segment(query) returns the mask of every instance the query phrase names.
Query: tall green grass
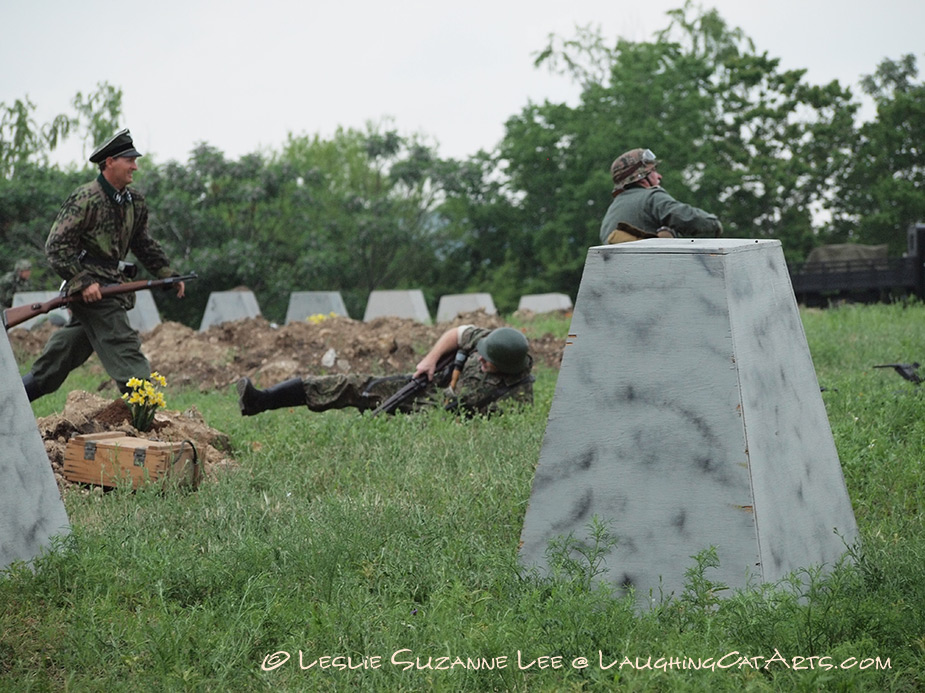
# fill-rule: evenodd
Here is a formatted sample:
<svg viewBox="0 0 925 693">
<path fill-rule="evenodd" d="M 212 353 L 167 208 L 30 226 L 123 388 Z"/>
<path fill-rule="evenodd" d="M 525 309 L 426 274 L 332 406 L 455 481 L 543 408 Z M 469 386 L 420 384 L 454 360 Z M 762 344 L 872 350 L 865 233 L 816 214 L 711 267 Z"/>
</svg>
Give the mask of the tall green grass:
<svg viewBox="0 0 925 693">
<path fill-rule="evenodd" d="M 442 412 L 374 419 L 351 412 L 273 411 L 254 418 L 240 418 L 233 393 L 168 392 L 171 409 L 196 405 L 212 426 L 230 434 L 240 468 L 217 475 L 195 492 L 67 492 L 64 499 L 73 527 L 72 535 L 31 570 L 16 565 L 0 581 L 0 691 L 365 691 L 776 690 L 913 691 L 925 686 L 925 548 L 922 459 L 925 412 L 922 390 L 873 364 L 925 357 L 925 306 L 914 304 L 805 311 L 804 323 L 863 541 L 850 562 L 827 575 L 797 576 L 790 582 L 729 595 L 710 581 L 716 555 L 706 551 L 689 558 L 686 592 L 644 614 L 594 580 L 599 553 L 586 548 L 584 560 L 559 545 L 556 580 L 522 573 L 517 561 L 518 540 L 557 373 L 539 371 L 536 406 L 501 417 L 460 421 Z M 61 409 L 67 389 L 94 389 L 101 376 L 81 368 L 60 391 L 33 404 L 37 416 Z M 613 539 L 601 525 L 595 529 L 601 551 Z M 548 329 L 564 336 L 568 326 L 564 319 Z"/>
</svg>

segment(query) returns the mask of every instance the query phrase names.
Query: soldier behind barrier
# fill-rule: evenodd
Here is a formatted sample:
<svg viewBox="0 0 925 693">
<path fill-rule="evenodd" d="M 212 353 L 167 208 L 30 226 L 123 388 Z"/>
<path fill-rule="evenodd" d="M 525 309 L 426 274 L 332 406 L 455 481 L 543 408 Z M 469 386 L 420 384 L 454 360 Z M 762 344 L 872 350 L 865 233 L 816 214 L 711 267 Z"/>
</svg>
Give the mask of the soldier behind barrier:
<svg viewBox="0 0 925 693">
<path fill-rule="evenodd" d="M 95 351 L 106 371 L 124 394 L 128 389 L 126 383 L 132 378 L 147 379 L 151 372 L 150 364 L 141 351 L 141 340 L 129 322 L 127 311 L 134 306 L 134 293 L 102 297 L 101 285 L 124 282 L 135 275 L 135 266 L 124 261 L 129 251 L 158 279 L 177 276 L 161 246 L 148 235 L 148 208 L 144 197 L 138 190 L 130 187 L 140 154 L 135 148 L 129 131 L 124 128 L 90 155 L 90 162 L 99 165 L 100 173 L 95 180 L 79 187 L 64 202 L 46 240 L 45 252 L 50 265 L 65 280 L 64 289 L 66 295 L 80 294 L 81 300 L 68 304 L 72 314 L 70 322 L 52 335 L 29 373 L 22 377 L 30 401 L 57 390 L 70 372 L 86 361 Z M 181 281 L 176 284 L 178 298 L 185 294 L 185 284 Z"/>
<path fill-rule="evenodd" d="M 397 406 L 397 411 L 410 412 L 436 406 L 459 410 L 465 414 L 497 414 L 503 411 L 502 402 L 533 403 L 532 359 L 526 337 L 516 329 L 505 327 L 490 330 L 470 325 L 465 325 L 445 331 L 417 366 L 413 376 L 425 375 L 430 382 L 425 388 Z M 357 374 L 339 374 L 290 379 L 264 390 L 256 389 L 248 378 L 239 379 L 237 387 L 240 410 L 243 416 L 251 416 L 268 410 L 305 405 L 313 412 L 352 407 L 361 411 L 375 409 L 385 400 L 407 384 L 412 376 L 375 377 Z M 452 369 L 442 372 L 436 370 L 437 364 L 445 355 L 456 353 L 459 372 L 457 378 L 453 377 Z"/>
<path fill-rule="evenodd" d="M 696 207 L 677 201 L 659 185 L 662 178 L 657 170 L 658 162 L 652 150 L 638 148 L 628 151 L 617 158 L 611 166 L 611 173 L 615 186 L 612 193 L 614 199 L 605 215 L 600 232 L 600 239 L 603 244 L 638 240 L 640 236 L 617 227 L 620 222 L 644 233 L 642 237 L 671 236 L 696 236 L 717 237 L 722 234 L 722 225 L 716 216 Z"/>
<path fill-rule="evenodd" d="M 26 259 L 20 259 L 15 264 L 13 270 L 0 277 L 0 305 L 4 308 L 10 308 L 15 294 L 19 292 L 28 290 L 30 281 L 32 266 L 30 261 Z"/>
</svg>

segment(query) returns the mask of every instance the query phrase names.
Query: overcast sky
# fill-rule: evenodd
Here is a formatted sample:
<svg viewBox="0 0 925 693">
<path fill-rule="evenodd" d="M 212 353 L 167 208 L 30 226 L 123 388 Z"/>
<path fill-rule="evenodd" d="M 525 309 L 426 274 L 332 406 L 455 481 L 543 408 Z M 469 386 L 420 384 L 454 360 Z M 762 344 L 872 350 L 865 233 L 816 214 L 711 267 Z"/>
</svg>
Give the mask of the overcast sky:
<svg viewBox="0 0 925 693">
<path fill-rule="evenodd" d="M 123 4 L 93 0 L 4 0 L 0 5 L 0 65 L 0 103 L 28 97 L 36 106 L 36 121 L 46 122 L 59 112 L 74 113 L 70 102 L 77 92 L 91 93 L 104 81 L 123 90 L 125 122 L 141 152 L 184 162 L 197 143 L 208 142 L 233 159 L 263 148 L 279 149 L 289 133 L 330 137 L 338 126 L 363 129 L 366 122 L 388 120 L 403 134 L 422 133 L 444 157 L 463 158 L 498 144 L 505 120 L 531 101 L 576 101 L 577 89 L 570 81 L 533 66 L 534 54 L 545 46 L 551 33 L 571 39 L 577 26 L 599 27 L 607 39 L 647 40 L 668 24 L 667 11 L 682 5 L 682 0 L 475 0 L 445 4 L 431 0 L 355 1 L 277 0 L 160 0 L 148 3 Z M 882 60 L 913 52 L 925 74 L 925 3 L 921 0 L 776 0 L 717 0 L 700 4 L 717 10 L 730 26 L 741 28 L 760 51 L 781 59 L 782 68 L 807 68 L 810 81 L 819 84 L 835 79 L 852 86 Z M 59 163 L 78 160 L 88 154 L 75 142 L 58 154 Z"/>
</svg>

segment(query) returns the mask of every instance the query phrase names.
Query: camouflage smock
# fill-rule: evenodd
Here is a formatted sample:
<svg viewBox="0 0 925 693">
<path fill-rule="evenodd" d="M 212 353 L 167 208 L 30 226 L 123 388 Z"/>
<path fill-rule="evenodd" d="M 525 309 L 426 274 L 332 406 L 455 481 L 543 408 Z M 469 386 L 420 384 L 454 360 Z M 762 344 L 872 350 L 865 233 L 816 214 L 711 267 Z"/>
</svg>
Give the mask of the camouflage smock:
<svg viewBox="0 0 925 693">
<path fill-rule="evenodd" d="M 490 334 L 492 330 L 472 326 L 463 330 L 459 338 L 459 349 L 469 354 L 461 372 L 455 391 L 458 408 L 464 412 L 495 413 L 500 411 L 498 401 L 507 400 L 529 404 L 533 403 L 532 357 L 528 356 L 528 364 L 525 370 L 517 374 L 489 373 L 481 371 L 476 344 Z"/>
<path fill-rule="evenodd" d="M 95 181 L 78 187 L 63 203 L 46 241 L 45 250 L 50 265 L 67 283 L 65 289 L 68 295 L 79 292 L 94 283 L 106 284 L 126 282 L 128 278 L 115 266 L 131 252 L 146 269 L 157 278 L 165 278 L 176 274 L 170 267 L 169 260 L 159 244 L 148 235 L 148 209 L 144 196 L 134 188 L 126 188 L 121 205 L 111 198 L 104 186 L 112 190 L 101 174 Z M 134 294 L 128 293 L 117 297 L 128 310 L 134 305 Z M 85 250 L 88 258 L 82 262 L 77 259 Z M 106 264 L 93 263 L 92 258 L 103 260 Z"/>
<path fill-rule="evenodd" d="M 654 233 L 662 226 L 670 227 L 680 236 L 719 237 L 722 232 L 722 225 L 716 216 L 696 207 L 677 201 L 660 186 L 648 187 L 628 187 L 613 200 L 603 220 L 600 232 L 600 240 L 604 244 L 619 222 L 623 221 L 647 232 Z"/>
</svg>

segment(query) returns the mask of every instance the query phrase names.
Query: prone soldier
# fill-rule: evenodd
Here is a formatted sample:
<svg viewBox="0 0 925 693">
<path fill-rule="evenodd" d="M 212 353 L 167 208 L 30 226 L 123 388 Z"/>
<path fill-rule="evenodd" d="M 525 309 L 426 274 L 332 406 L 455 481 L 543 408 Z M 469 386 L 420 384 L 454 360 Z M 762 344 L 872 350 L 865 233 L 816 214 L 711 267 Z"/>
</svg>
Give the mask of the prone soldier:
<svg viewBox="0 0 925 693">
<path fill-rule="evenodd" d="M 425 376 L 429 384 L 398 404 L 396 410 L 407 413 L 441 405 L 468 415 L 502 413 L 505 403 L 533 404 L 533 362 L 526 337 L 515 328 L 503 327 L 492 330 L 469 325 L 447 329 L 418 364 L 413 376 L 378 377 L 356 374 L 341 374 L 293 378 L 266 389 L 257 389 L 248 378 L 241 378 L 237 384 L 239 407 L 243 416 L 252 416 L 268 410 L 305 405 L 314 412 L 352 407 L 362 411 L 375 409 L 405 386 L 412 377 Z M 455 353 L 455 366 L 442 370 L 436 368 L 439 361 Z"/>
</svg>

